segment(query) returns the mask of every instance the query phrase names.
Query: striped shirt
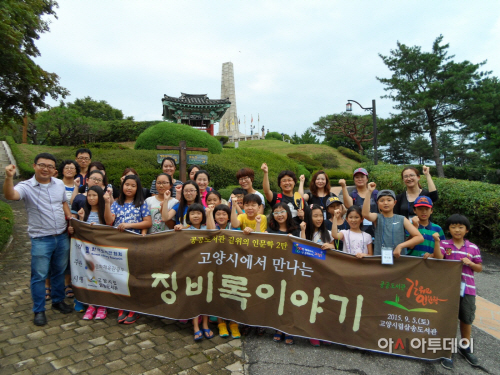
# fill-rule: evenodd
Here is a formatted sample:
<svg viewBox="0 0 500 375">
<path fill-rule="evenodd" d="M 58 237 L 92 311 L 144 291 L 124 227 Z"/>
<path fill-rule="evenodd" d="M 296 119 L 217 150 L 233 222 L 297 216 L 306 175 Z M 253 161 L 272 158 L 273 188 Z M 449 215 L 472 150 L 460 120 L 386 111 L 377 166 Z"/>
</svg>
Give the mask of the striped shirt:
<svg viewBox="0 0 500 375">
<path fill-rule="evenodd" d="M 482 260 L 479 248 L 474 244 L 467 240 L 464 240 L 464 244 L 459 250 L 455 246 L 452 239 L 449 240 L 441 241 L 440 246 L 441 251 L 445 259 L 456 260 L 460 260 L 465 257 L 468 257 L 473 263 L 478 264 L 482 263 Z M 476 291 L 474 275 L 474 271 L 468 266 L 464 264 L 462 270 L 462 281 L 466 283 L 465 294 L 476 295 Z"/>
<path fill-rule="evenodd" d="M 445 240 L 446 238 L 442 229 L 439 225 L 429 222 L 430 223 L 426 226 L 419 225 L 418 229 L 424 238 L 424 242 L 415 246 L 413 250 L 408 250 L 408 255 L 418 257 L 422 257 L 426 253 L 434 253 L 434 246 L 435 242 L 433 236 L 434 233 L 439 233 L 441 241 Z"/>
</svg>

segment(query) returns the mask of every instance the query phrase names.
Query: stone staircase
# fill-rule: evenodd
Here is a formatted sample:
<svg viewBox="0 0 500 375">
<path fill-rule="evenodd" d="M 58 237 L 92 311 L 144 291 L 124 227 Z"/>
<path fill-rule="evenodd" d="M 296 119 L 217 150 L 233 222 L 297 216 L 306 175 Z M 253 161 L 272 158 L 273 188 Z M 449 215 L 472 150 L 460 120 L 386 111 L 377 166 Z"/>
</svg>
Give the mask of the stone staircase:
<svg viewBox="0 0 500 375">
<path fill-rule="evenodd" d="M 8 145 L 5 141 L 0 141 L 0 176 L 3 177 L 5 176 L 5 167 L 11 164 L 13 164 L 17 166 L 9 146 Z M 16 167 L 16 176 L 19 176 L 18 172 Z"/>
</svg>

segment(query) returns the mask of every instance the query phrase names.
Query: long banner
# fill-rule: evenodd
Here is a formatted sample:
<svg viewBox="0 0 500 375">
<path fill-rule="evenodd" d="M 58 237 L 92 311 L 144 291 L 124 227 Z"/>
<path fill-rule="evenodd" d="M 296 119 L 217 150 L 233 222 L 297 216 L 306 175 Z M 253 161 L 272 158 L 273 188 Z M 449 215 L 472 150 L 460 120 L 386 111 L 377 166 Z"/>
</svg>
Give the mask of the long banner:
<svg viewBox="0 0 500 375">
<path fill-rule="evenodd" d="M 314 243 L 291 236 L 253 233 L 247 236 L 242 231 L 222 230 L 197 230 L 167 231 L 145 236 L 119 231 L 111 226 L 91 225 L 73 219 L 75 234 L 71 241 L 71 273 L 76 297 L 82 302 L 174 319 L 188 319 L 200 315 L 217 316 L 253 326 L 271 327 L 295 336 L 307 337 L 377 351 L 430 359 L 449 357 L 456 334 L 462 264 L 457 261 L 443 261 L 402 256 L 391 265 L 382 265 L 380 257 L 357 258 L 344 252 L 322 250 Z"/>
</svg>

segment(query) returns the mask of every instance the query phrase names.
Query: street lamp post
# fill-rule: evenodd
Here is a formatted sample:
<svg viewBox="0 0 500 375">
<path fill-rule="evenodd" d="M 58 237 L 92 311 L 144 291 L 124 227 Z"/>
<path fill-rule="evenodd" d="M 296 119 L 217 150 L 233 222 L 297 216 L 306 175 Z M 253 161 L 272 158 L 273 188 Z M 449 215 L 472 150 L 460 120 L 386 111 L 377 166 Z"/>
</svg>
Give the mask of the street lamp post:
<svg viewBox="0 0 500 375">
<path fill-rule="evenodd" d="M 372 99 L 372 107 L 370 107 L 366 108 L 360 105 L 361 104 L 354 100 L 348 100 L 348 102 L 346 105 L 346 111 L 348 112 L 352 112 L 352 104 L 351 102 L 358 104 L 363 110 L 371 112 L 373 120 L 373 155 L 374 165 L 378 165 L 377 148 L 377 132 L 376 111 L 376 101 Z"/>
</svg>

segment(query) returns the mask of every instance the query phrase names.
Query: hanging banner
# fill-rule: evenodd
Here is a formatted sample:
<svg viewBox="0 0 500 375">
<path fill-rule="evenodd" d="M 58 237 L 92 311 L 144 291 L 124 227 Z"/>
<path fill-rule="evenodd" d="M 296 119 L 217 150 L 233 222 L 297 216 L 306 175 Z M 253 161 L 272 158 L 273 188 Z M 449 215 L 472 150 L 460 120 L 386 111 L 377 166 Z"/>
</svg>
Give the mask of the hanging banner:
<svg viewBox="0 0 500 375">
<path fill-rule="evenodd" d="M 75 233 L 71 241 L 71 272 L 76 298 L 82 302 L 174 319 L 188 319 L 200 315 L 217 316 L 249 325 L 274 328 L 292 335 L 338 343 L 371 350 L 430 359 L 450 356 L 456 336 L 462 264 L 458 261 L 445 261 L 404 256 L 394 260 L 394 265 L 382 265 L 380 257 L 357 258 L 343 252 L 322 250 L 314 243 L 291 236 L 259 233 L 247 235 L 240 231 L 224 230 L 190 230 L 161 232 L 145 236 L 119 231 L 111 226 L 91 225 L 73 219 Z"/>
</svg>

